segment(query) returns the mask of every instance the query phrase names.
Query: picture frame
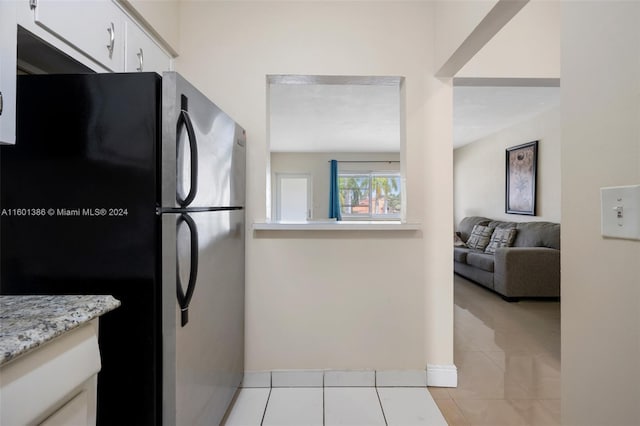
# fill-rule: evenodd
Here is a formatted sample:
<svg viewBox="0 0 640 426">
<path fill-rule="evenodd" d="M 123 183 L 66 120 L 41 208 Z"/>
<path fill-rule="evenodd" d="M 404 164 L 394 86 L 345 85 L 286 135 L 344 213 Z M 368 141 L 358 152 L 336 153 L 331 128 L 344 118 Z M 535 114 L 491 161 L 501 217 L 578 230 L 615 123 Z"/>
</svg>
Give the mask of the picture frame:
<svg viewBox="0 0 640 426">
<path fill-rule="evenodd" d="M 505 205 L 505 213 L 510 214 L 529 215 L 536 216 L 536 191 L 537 169 L 538 140 L 511 147 L 506 149 L 506 182 Z"/>
</svg>

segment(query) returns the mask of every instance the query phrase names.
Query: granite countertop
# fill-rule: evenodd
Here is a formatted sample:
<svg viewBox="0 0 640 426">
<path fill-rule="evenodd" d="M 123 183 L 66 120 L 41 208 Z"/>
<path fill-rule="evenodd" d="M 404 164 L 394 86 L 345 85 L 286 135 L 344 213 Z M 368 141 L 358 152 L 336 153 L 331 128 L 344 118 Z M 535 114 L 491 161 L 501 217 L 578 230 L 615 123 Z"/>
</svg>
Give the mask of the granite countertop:
<svg viewBox="0 0 640 426">
<path fill-rule="evenodd" d="M 99 295 L 28 295 L 24 296 L 0 296 L 0 366 L 75 328 L 80 326 L 120 306 L 120 302 L 111 296 Z"/>
</svg>

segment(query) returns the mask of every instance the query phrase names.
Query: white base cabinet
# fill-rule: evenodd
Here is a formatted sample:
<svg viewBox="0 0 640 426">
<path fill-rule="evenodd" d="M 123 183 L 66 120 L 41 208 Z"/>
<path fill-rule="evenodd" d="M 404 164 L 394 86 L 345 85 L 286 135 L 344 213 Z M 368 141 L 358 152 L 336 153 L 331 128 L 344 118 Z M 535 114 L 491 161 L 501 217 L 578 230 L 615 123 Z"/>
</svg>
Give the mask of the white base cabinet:
<svg viewBox="0 0 640 426">
<path fill-rule="evenodd" d="M 62 407 L 40 424 L 42 426 L 61 426 L 80 425 L 95 424 L 95 415 L 90 412 L 90 406 L 88 392 L 84 390 L 72 399 Z"/>
<path fill-rule="evenodd" d="M 97 335 L 98 320 L 94 319 L 89 323 L 71 331 L 18 358 L 3 365 L 0 369 L 0 424 L 13 426 L 39 424 L 50 426 L 59 425 L 96 425 L 96 415 L 97 375 L 101 367 Z"/>
</svg>

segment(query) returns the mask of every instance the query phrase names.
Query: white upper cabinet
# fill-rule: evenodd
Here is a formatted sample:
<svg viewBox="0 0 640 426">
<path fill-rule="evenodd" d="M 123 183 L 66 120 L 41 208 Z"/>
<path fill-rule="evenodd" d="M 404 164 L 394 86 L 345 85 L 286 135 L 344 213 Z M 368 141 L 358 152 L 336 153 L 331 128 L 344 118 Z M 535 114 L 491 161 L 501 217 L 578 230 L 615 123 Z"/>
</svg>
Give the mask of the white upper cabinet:
<svg viewBox="0 0 640 426">
<path fill-rule="evenodd" d="M 112 71 L 124 71 L 125 24 L 125 15 L 112 1 L 72 1 L 50 0 L 36 0 L 34 10 L 34 20 L 36 24 L 73 46 L 106 68 Z"/>
<path fill-rule="evenodd" d="M 77 64 L 83 69 L 99 72 L 129 72 L 152 71 L 159 73 L 172 70 L 172 49 L 150 35 L 154 33 L 150 28 L 143 30 L 147 24 L 143 17 L 141 23 L 135 19 L 136 13 L 126 8 L 125 3 L 112 0 L 0 0 L 0 144 L 14 144 L 16 139 L 16 73 L 18 67 L 29 73 L 76 72 Z M 52 64 L 52 56 L 46 55 L 33 63 L 34 54 L 29 56 L 27 52 L 35 52 L 35 56 L 42 56 L 27 43 L 22 45 L 22 57 L 18 58 L 18 43 L 20 39 L 18 25 L 22 35 L 27 34 L 42 45 L 62 53 L 58 58 L 64 58 L 64 67 Z M 71 65 L 65 60 L 75 63 L 70 72 L 65 70 Z"/>
<path fill-rule="evenodd" d="M 125 59 L 125 72 L 147 72 L 154 71 L 160 74 L 164 71 L 171 71 L 171 57 L 167 54 L 135 23 L 128 19 L 125 23 L 126 38 Z"/>
<path fill-rule="evenodd" d="M 15 123 L 16 117 L 15 113 L 16 99 L 16 66 L 17 62 L 16 57 L 16 42 L 17 38 L 16 29 L 16 11 L 14 2 L 6 2 L 0 1 L 0 143 L 9 144 L 15 143 Z"/>
</svg>

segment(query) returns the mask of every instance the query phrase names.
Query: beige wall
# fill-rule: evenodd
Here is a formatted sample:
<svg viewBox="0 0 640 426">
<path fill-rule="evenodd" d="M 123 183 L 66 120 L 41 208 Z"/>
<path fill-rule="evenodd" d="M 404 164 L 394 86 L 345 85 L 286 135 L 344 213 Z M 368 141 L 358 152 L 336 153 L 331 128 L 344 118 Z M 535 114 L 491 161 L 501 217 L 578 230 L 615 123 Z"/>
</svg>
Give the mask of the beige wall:
<svg viewBox="0 0 640 426">
<path fill-rule="evenodd" d="M 562 246 L 562 412 L 564 425 L 640 425 L 640 242 L 601 238 L 600 232 L 600 187 L 640 184 L 640 2 L 563 2 L 562 39 Z"/>
<path fill-rule="evenodd" d="M 498 0 L 440 0 L 434 2 L 435 8 L 435 12 L 438 17 L 435 24 L 435 37 L 436 71 L 448 60 L 482 20 L 498 2 Z"/>
<path fill-rule="evenodd" d="M 524 6 L 522 10 L 503 27 L 456 75 L 456 77 L 517 78 L 560 78 L 560 39 L 561 1 L 531 0 Z"/>
<path fill-rule="evenodd" d="M 276 174 L 281 173 L 298 173 L 311 175 L 312 183 L 312 216 L 313 220 L 328 219 L 329 199 L 330 166 L 328 162 L 333 159 L 340 161 L 360 161 L 364 160 L 379 161 L 399 161 L 400 157 L 399 153 L 307 153 L 273 152 L 271 156 L 271 192 L 274 198 L 272 204 L 274 210 L 271 217 L 275 219 Z M 348 171 L 401 171 L 399 162 L 391 163 L 339 163 L 338 168 L 339 172 Z"/>
<path fill-rule="evenodd" d="M 246 366 L 247 370 L 313 368 L 425 369 L 425 363 L 453 364 L 453 333 L 452 262 L 450 250 L 441 250 L 450 243 L 452 210 L 451 83 L 434 80 L 434 27 L 433 4 L 427 2 L 186 2 L 181 2 L 180 51 L 176 68 L 246 128 L 248 137 L 247 264 L 246 299 Z M 407 220 L 424 224 L 420 232 L 281 232 L 251 232 L 251 223 L 267 218 L 267 178 L 269 167 L 266 85 L 267 74 L 370 75 L 405 76 L 405 138 L 401 155 L 406 178 Z"/>
<path fill-rule="evenodd" d="M 144 18 L 171 48 L 177 52 L 179 43 L 179 0 L 119 0 L 123 3 L 131 7 Z"/>
<path fill-rule="evenodd" d="M 556 107 L 528 120 L 496 133 L 473 143 L 454 150 L 454 216 L 456 226 L 465 216 L 480 216 L 517 222 L 522 221 L 541 220 L 559 223 L 561 218 L 560 139 L 560 108 Z M 525 216 L 505 213 L 505 149 L 514 146 L 539 139 L 538 153 L 537 206 L 537 216 Z"/>
</svg>

